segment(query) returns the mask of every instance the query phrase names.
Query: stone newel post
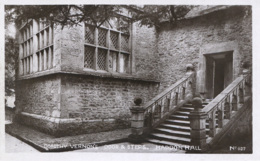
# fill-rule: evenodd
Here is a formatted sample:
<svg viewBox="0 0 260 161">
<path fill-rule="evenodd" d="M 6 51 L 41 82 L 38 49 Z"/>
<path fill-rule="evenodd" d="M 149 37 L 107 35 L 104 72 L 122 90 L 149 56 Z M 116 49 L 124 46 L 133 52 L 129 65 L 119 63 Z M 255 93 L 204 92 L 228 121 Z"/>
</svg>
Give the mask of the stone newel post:
<svg viewBox="0 0 260 161">
<path fill-rule="evenodd" d="M 144 123 L 144 114 L 145 110 L 143 106 L 140 106 L 140 105 L 142 101 L 140 98 L 141 102 L 140 103 L 136 103 L 139 101 L 135 101 L 136 105 L 130 108 L 131 114 L 132 114 L 131 121 L 131 134 L 129 136 L 129 141 L 133 143 L 139 143 L 143 141 L 143 137 Z"/>
<path fill-rule="evenodd" d="M 194 110 L 190 112 L 189 119 L 190 119 L 191 135 L 191 145 L 198 146 L 202 151 L 206 149 L 206 117 L 207 117 L 206 113 L 205 113 L 201 111 L 202 107 L 202 99 L 198 97 L 196 97 L 192 100 L 192 104 L 194 108 Z"/>
</svg>

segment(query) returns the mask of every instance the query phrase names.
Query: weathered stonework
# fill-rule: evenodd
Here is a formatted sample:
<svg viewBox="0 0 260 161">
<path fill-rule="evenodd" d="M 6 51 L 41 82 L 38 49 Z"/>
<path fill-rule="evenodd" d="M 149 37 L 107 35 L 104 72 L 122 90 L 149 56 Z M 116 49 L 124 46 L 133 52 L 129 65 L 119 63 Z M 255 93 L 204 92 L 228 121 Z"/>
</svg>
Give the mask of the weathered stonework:
<svg viewBox="0 0 260 161">
<path fill-rule="evenodd" d="M 80 72 L 83 70 L 84 66 L 84 33 L 84 28 L 82 23 L 81 26 L 71 27 L 64 27 L 62 31 L 60 32 L 62 33 L 61 42 L 61 71 L 72 72 Z"/>
<path fill-rule="evenodd" d="M 53 74 L 53 75 L 26 80 L 19 81 L 19 89 L 17 93 L 18 102 L 17 107 L 22 107 L 17 110 L 19 122 L 30 126 L 47 133 L 57 136 L 72 135 L 85 133 L 89 133 L 113 130 L 124 128 L 130 128 L 130 118 L 131 116 L 129 108 L 134 104 L 134 98 L 139 97 L 146 101 L 150 100 L 157 92 L 158 87 L 158 83 L 149 81 L 113 78 L 105 78 L 94 76 L 63 74 Z"/>
<path fill-rule="evenodd" d="M 248 62 L 252 63 L 252 26 L 251 11 L 241 7 L 232 7 L 228 9 L 218 11 L 197 17 L 180 21 L 175 25 L 166 24 L 162 26 L 158 35 L 159 72 L 161 81 L 163 86 L 167 86 L 182 78 L 185 72 L 185 66 L 188 62 L 195 66 L 195 71 L 198 71 L 200 62 L 200 52 L 202 47 L 211 44 L 216 44 L 234 41 L 238 44 L 238 50 L 239 54 L 236 60 L 238 69 L 237 70 L 241 72 L 243 62 L 249 61 Z"/>
<path fill-rule="evenodd" d="M 157 34 L 155 28 L 149 28 L 145 26 L 140 27 L 137 23 L 136 23 L 134 27 L 134 35 L 135 37 L 133 41 L 134 45 L 135 67 L 135 74 L 140 77 L 144 78 L 153 79 L 159 80 L 158 68 L 159 62 L 159 56 L 157 53 Z"/>
<path fill-rule="evenodd" d="M 62 105 L 61 116 L 63 118 L 81 118 L 86 120 L 101 119 L 128 119 L 130 116 L 130 112 L 129 108 L 134 104 L 134 98 L 137 97 L 143 98 L 145 102 L 152 98 L 155 94 L 157 89 L 156 87 L 156 83 L 150 82 L 129 80 L 110 78 L 102 78 L 89 76 L 65 75 L 61 75 L 61 107 Z"/>
<path fill-rule="evenodd" d="M 41 77 L 33 79 L 24 80 L 22 81 L 18 81 L 17 85 L 18 87 L 16 90 L 16 104 L 18 112 L 18 113 L 23 112 L 31 113 L 44 116 L 53 117 L 59 117 L 60 111 L 60 78 L 57 76 L 44 76 L 46 77 Z"/>
</svg>

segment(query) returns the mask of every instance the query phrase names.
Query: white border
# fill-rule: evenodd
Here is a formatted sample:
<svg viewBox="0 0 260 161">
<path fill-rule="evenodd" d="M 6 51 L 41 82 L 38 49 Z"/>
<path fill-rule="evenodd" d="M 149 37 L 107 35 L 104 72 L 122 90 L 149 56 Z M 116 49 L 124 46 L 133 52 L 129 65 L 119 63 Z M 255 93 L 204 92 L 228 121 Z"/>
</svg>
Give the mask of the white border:
<svg viewBox="0 0 260 161">
<path fill-rule="evenodd" d="M 30 160 L 46 160 L 50 161 L 63 160 L 74 160 L 78 161 L 82 160 L 86 161 L 87 160 L 125 160 L 162 160 L 166 161 L 171 160 L 216 160 L 260 160 L 260 152 L 259 131 L 260 133 L 259 125 L 260 119 L 258 95 L 260 94 L 259 89 L 259 74 L 260 64 L 258 60 L 260 60 L 260 15 L 260 0 L 210 0 L 156 0 L 152 1 L 146 0 L 97 0 L 86 1 L 82 0 L 54 0 L 1 0 L 0 3 L 0 72 L 1 76 L 0 83 L 0 128 L 0 160 L 16 161 L 21 160 L 27 161 Z M 253 15 L 253 86 L 253 154 L 178 154 L 162 154 L 158 153 L 154 154 L 136 153 L 69 153 L 41 153 L 37 154 L 15 153 L 5 153 L 4 130 L 4 66 L 4 5 L 46 4 L 87 4 L 85 3 L 92 4 L 159 4 L 157 5 L 166 4 L 185 4 L 208 5 L 252 5 Z"/>
</svg>

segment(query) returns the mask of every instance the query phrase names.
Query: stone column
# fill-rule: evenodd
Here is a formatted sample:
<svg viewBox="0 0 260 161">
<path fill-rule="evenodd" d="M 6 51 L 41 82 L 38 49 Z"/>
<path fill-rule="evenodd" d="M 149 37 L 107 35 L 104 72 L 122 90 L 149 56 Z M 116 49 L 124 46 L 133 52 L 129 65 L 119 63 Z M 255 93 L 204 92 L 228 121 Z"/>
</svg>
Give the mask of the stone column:
<svg viewBox="0 0 260 161">
<path fill-rule="evenodd" d="M 134 106 L 130 108 L 131 114 L 132 112 L 131 123 L 131 133 L 128 138 L 130 142 L 135 143 L 139 143 L 143 142 L 144 138 L 143 139 L 144 122 L 144 114 L 145 110 L 144 107 L 140 106 Z"/>
<path fill-rule="evenodd" d="M 202 99 L 198 97 L 196 97 L 192 100 L 192 104 L 194 108 L 194 110 L 190 112 L 189 119 L 190 119 L 191 135 L 191 145 L 193 146 L 197 146 L 196 150 L 197 149 L 202 149 L 199 151 L 193 151 L 196 152 L 200 152 L 205 151 L 207 147 L 206 140 L 206 120 L 207 114 L 201 110 L 202 108 Z"/>
</svg>

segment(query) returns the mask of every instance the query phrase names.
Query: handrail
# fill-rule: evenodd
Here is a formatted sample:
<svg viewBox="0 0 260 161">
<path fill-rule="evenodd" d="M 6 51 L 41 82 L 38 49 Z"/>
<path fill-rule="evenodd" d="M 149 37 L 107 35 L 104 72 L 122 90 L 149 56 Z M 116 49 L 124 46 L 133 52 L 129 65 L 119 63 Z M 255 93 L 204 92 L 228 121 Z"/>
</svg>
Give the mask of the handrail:
<svg viewBox="0 0 260 161">
<path fill-rule="evenodd" d="M 181 103 L 181 100 L 185 100 L 187 95 L 191 93 L 192 95 L 192 89 L 191 85 L 193 82 L 194 73 L 192 72 L 191 72 L 186 74 L 186 76 L 179 80 L 177 82 L 170 86 L 152 99 L 148 102 L 144 104 L 145 113 L 146 118 L 148 117 L 149 122 L 149 126 L 151 126 L 162 118 L 167 114 L 173 109 L 178 106 L 179 103 Z"/>
<path fill-rule="evenodd" d="M 250 76 L 251 75 L 247 74 L 246 75 L 242 75 L 238 77 L 227 87 L 216 97 L 207 105 L 201 110 L 203 112 L 207 114 L 209 122 L 209 136 L 213 138 L 216 134 L 216 127 L 217 123 L 215 118 L 217 112 L 218 122 L 218 128 L 222 128 L 224 125 L 224 119 L 231 119 L 232 115 L 232 111 L 238 111 L 240 103 L 244 103 L 245 96 L 247 91 L 247 85 L 250 80 Z"/>
</svg>

